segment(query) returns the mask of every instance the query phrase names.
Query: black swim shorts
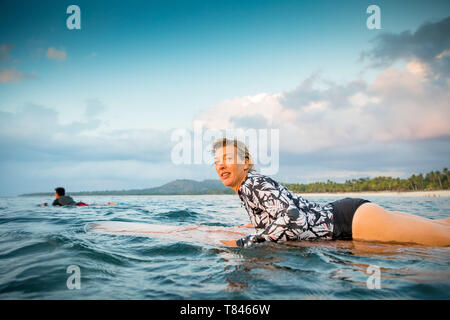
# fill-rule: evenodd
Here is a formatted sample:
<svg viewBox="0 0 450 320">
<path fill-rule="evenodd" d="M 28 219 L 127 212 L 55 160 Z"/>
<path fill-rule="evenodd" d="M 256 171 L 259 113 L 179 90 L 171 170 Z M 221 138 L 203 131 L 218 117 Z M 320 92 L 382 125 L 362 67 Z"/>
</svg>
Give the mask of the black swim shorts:
<svg viewBox="0 0 450 320">
<path fill-rule="evenodd" d="M 338 200 L 331 203 L 333 210 L 333 225 L 333 240 L 352 240 L 352 223 L 353 217 L 358 207 L 364 203 L 371 201 L 367 200 L 358 198 L 346 198 L 344 199 Z"/>
</svg>

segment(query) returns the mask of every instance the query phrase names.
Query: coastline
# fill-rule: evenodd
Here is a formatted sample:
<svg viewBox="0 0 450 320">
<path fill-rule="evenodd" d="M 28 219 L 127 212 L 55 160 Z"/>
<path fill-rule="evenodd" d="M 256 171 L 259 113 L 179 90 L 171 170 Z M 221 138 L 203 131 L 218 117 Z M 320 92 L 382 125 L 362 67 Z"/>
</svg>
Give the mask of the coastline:
<svg viewBox="0 0 450 320">
<path fill-rule="evenodd" d="M 374 191 L 354 192 L 350 192 L 330 193 L 332 192 L 324 193 L 303 193 L 299 195 L 307 196 L 333 196 L 352 197 L 356 197 L 379 196 L 386 196 L 419 197 L 450 197 L 450 190 L 436 190 L 434 191 L 415 191 L 403 192 L 381 191 Z"/>
<path fill-rule="evenodd" d="M 340 192 L 332 193 L 334 192 L 312 193 L 294 193 L 301 196 L 322 196 L 326 197 L 330 196 L 349 197 L 354 197 L 383 196 L 393 197 L 397 196 L 406 197 L 450 197 L 450 190 L 436 190 L 432 191 L 406 191 L 402 192 L 386 191 L 374 191 L 352 192 Z M 135 194 L 137 195 L 130 194 L 122 194 L 124 195 L 116 194 L 83 194 L 71 193 L 72 196 L 88 197 L 93 196 L 93 197 L 102 196 L 143 196 L 141 197 L 150 196 L 177 196 L 175 195 L 183 196 L 193 196 L 216 195 L 225 195 L 236 196 L 233 194 L 211 194 L 207 193 L 203 194 L 199 193 L 200 194 Z M 23 194 L 15 196 L 19 197 L 48 197 L 53 195 L 43 194 Z"/>
</svg>

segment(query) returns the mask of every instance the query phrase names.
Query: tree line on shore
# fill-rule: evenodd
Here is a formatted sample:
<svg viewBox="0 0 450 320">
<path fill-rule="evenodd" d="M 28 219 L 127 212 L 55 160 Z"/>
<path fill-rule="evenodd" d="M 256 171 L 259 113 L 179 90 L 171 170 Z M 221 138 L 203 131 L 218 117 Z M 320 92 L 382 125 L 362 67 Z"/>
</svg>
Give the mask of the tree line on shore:
<svg viewBox="0 0 450 320">
<path fill-rule="evenodd" d="M 387 177 L 363 178 L 348 180 L 343 183 L 339 183 L 329 180 L 326 182 L 317 182 L 306 184 L 297 184 L 281 183 L 295 193 L 357 192 L 372 191 L 416 191 L 449 190 L 449 173 L 447 168 L 444 168 L 442 172 L 438 171 L 432 171 L 426 174 L 414 174 L 410 177 L 406 179 Z M 233 190 L 224 186 L 220 180 L 211 180 L 197 181 L 185 179 L 179 179 L 158 187 L 143 189 L 130 190 L 70 192 L 70 194 L 75 196 L 92 195 L 191 195 L 214 194 L 234 194 Z M 23 194 L 20 196 L 54 196 L 54 191 L 46 192 Z"/>
<path fill-rule="evenodd" d="M 327 180 L 327 182 L 317 182 L 306 184 L 285 184 L 286 187 L 296 193 L 311 193 L 334 192 L 353 192 L 376 191 L 394 191 L 398 192 L 403 191 L 418 191 L 441 190 L 449 190 L 449 172 L 447 168 L 443 168 L 442 172 L 440 171 L 434 171 L 424 174 L 414 174 L 406 179 L 387 177 L 362 178 L 347 180 L 343 183 L 338 183 L 333 181 Z"/>
</svg>

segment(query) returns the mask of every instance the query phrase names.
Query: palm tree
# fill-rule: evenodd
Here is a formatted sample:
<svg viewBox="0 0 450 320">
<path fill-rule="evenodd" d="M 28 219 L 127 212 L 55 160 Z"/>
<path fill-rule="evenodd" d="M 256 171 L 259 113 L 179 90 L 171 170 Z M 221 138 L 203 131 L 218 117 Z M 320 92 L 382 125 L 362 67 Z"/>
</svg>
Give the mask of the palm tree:
<svg viewBox="0 0 450 320">
<path fill-rule="evenodd" d="M 447 183 L 447 189 L 448 189 L 450 181 L 449 180 L 449 175 L 448 168 L 444 168 L 443 171 L 443 172 L 445 175 Z"/>
<path fill-rule="evenodd" d="M 440 187 L 441 191 L 443 189 L 441 179 L 441 175 L 440 171 L 436 171 L 435 174 L 436 175 L 439 182 Z"/>
</svg>

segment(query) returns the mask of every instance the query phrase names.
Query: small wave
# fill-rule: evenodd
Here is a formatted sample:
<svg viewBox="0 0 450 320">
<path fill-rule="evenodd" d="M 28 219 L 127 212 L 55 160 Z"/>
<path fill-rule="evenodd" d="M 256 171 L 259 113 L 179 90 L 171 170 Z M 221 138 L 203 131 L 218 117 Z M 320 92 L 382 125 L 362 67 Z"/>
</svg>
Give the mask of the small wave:
<svg viewBox="0 0 450 320">
<path fill-rule="evenodd" d="M 12 248 L 6 251 L 0 255 L 0 259 L 8 259 L 23 256 L 35 255 L 38 253 L 48 253 L 56 248 L 55 244 L 46 241 L 42 241 L 38 242 L 32 239 L 29 243 L 21 243 L 19 247 Z"/>
<path fill-rule="evenodd" d="M 155 218 L 159 218 L 164 220 L 179 221 L 191 221 L 197 219 L 197 218 L 200 214 L 197 212 L 190 210 L 171 210 L 173 211 L 158 213 Z"/>
<path fill-rule="evenodd" d="M 202 253 L 202 247 L 190 243 L 180 242 L 168 244 L 158 246 L 146 247 L 139 250 L 139 253 L 148 256 L 153 256 L 157 255 L 166 256 L 172 256 L 176 255 L 191 256 L 189 255 L 194 254 Z"/>
</svg>

